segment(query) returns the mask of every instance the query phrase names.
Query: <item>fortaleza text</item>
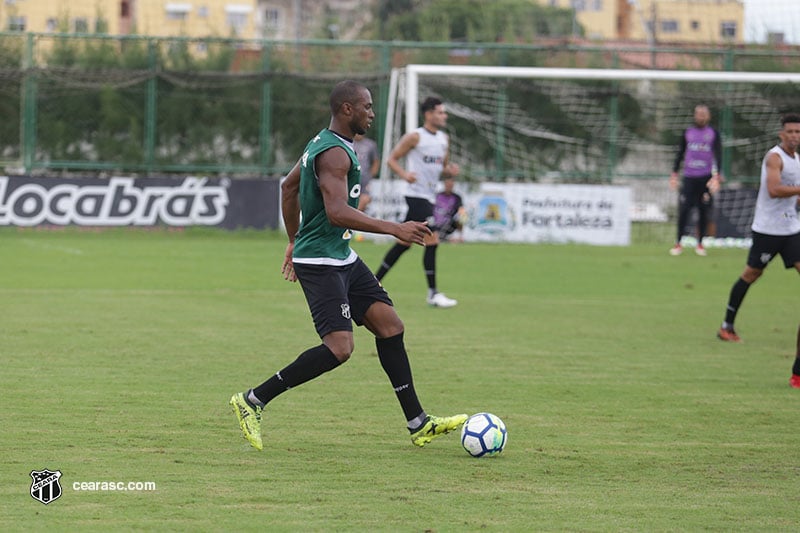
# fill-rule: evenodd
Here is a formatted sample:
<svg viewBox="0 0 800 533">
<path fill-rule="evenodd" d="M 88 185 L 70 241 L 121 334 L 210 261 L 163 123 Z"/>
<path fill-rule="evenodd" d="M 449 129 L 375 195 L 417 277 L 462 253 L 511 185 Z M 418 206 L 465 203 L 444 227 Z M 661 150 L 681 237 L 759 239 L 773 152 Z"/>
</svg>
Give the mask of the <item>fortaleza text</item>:
<svg viewBox="0 0 800 533">
<path fill-rule="evenodd" d="M 613 227 L 614 223 L 612 218 L 607 216 L 591 215 L 584 215 L 577 213 L 570 215 L 561 214 L 549 215 L 540 214 L 533 211 L 524 211 L 522 214 L 522 225 L 538 227 L 576 228 L 599 229 L 609 229 Z"/>
</svg>

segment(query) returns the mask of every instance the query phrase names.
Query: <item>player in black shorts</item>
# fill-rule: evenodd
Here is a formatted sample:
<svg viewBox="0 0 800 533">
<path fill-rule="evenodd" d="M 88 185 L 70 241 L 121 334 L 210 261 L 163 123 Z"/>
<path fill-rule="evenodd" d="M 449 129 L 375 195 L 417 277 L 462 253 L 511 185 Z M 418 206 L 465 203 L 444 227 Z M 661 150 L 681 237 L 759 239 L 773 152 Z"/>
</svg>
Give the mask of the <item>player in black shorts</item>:
<svg viewBox="0 0 800 533">
<path fill-rule="evenodd" d="M 352 322 L 362 327 L 368 310 L 374 302 L 382 302 L 392 307 L 393 303 L 384 288 L 375 282 L 375 276 L 361 259 L 357 258 L 355 262 L 341 267 L 334 267 L 323 265 L 296 263 L 292 266 L 299 280 L 310 309 L 317 334 L 322 338 L 334 331 L 353 331 Z M 347 302 L 347 307 L 343 308 L 341 302 Z"/>
<path fill-rule="evenodd" d="M 375 219 L 357 209 L 361 190 L 359 166 L 353 146 L 354 135 L 365 133 L 374 118 L 371 93 L 360 83 L 347 81 L 336 85 L 330 96 L 331 124 L 310 140 L 303 155 L 281 184 L 283 217 L 289 239 L 282 268 L 285 279 L 300 282 L 322 343 L 303 352 L 295 360 L 258 386 L 232 396 L 230 402 L 244 437 L 257 449 L 262 450 L 261 420 L 263 408 L 275 397 L 331 370 L 348 360 L 354 349 L 352 322 L 364 326 L 374 335 L 379 360 L 393 387 L 406 419 L 413 445 L 423 446 L 435 438 L 459 428 L 467 418 L 466 414 L 443 417 L 429 416 L 422 407 L 415 391 L 410 365 L 404 342 L 404 326 L 386 292 L 349 244 L 354 230 L 391 235 L 407 242 L 421 245 L 432 232 L 425 224 L 413 221 L 398 223 Z"/>
<path fill-rule="evenodd" d="M 793 268 L 796 263 L 800 262 L 800 234 L 784 235 L 774 235 L 764 234 L 752 231 L 752 244 L 748 253 L 747 264 L 751 268 L 763 271 L 775 256 L 779 256 L 782 258 L 785 268 Z"/>
<path fill-rule="evenodd" d="M 707 226 L 708 218 L 712 211 L 712 194 L 718 187 L 723 178 L 717 171 L 721 158 L 721 139 L 719 133 L 709 125 L 711 114 L 709 108 L 704 105 L 697 105 L 694 110 L 694 125 L 684 130 L 673 165 L 673 169 L 670 178 L 670 188 L 678 189 L 678 171 L 683 160 L 683 178 L 680 184 L 678 208 L 677 237 L 675 245 L 670 249 L 670 255 L 679 255 L 683 252 L 682 241 L 692 209 L 696 208 L 698 212 L 697 245 L 695 250 L 697 254 L 703 256 L 707 254 L 702 242 Z"/>
<path fill-rule="evenodd" d="M 424 122 L 423 126 L 405 134 L 393 148 L 387 160 L 388 167 L 406 182 L 405 200 L 408 206 L 406 221 L 427 222 L 434 229 L 433 209 L 440 178 L 455 177 L 461 172 L 459 166 L 449 161 L 449 138 L 443 129 L 446 125 L 447 115 L 444 105 L 441 100 L 432 97 L 426 99 L 421 106 Z M 439 237 L 437 230 L 425 238 L 425 249 L 423 255 L 423 264 L 428 290 L 426 301 L 429 305 L 440 308 L 448 308 L 457 305 L 457 300 L 448 297 L 437 289 L 437 269 L 436 262 Z M 411 244 L 400 240 L 388 250 L 376 272 L 377 279 L 381 281 L 399 259 L 410 248 Z M 405 170 L 399 162 L 405 157 Z"/>
<path fill-rule="evenodd" d="M 426 200 L 421 198 L 406 197 L 406 201 L 408 208 L 404 221 L 411 221 L 426 222 L 431 230 L 435 231 L 433 216 L 433 204 Z"/>
<path fill-rule="evenodd" d="M 800 144 L 800 114 L 790 114 L 782 117 L 779 135 L 781 142 L 767 152 L 762 161 L 760 184 L 752 226 L 752 243 L 744 270 L 731 289 L 723 322 L 717 333 L 718 339 L 731 342 L 742 342 L 734 328 L 734 321 L 749 288 L 763 273 L 766 268 L 775 257 L 780 255 L 786 268 L 793 268 L 800 272 L 800 221 L 797 210 L 800 197 L 800 155 L 798 151 Z M 794 388 L 800 388 L 800 331 L 798 331 L 798 351 L 789 384 Z"/>
</svg>

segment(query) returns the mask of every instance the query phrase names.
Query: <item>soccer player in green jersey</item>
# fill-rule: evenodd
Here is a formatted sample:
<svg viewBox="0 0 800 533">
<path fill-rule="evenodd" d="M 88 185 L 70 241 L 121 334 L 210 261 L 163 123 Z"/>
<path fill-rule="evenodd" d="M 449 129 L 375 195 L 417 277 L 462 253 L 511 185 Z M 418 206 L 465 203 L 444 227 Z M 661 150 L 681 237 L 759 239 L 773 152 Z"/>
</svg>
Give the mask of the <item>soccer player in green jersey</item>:
<svg viewBox="0 0 800 533">
<path fill-rule="evenodd" d="M 353 148 L 354 137 L 367 131 L 375 117 L 371 92 L 357 81 L 342 81 L 330 93 L 331 124 L 310 140 L 301 158 L 288 174 L 281 187 L 283 217 L 289 240 L 282 268 L 285 279 L 300 282 L 310 309 L 316 330 L 323 343 L 303 351 L 294 361 L 254 388 L 233 395 L 230 402 L 244 436 L 255 449 L 262 449 L 261 420 L 264 407 L 281 393 L 315 378 L 347 361 L 354 349 L 353 322 L 364 326 L 374 335 L 379 360 L 393 387 L 405 416 L 413 445 L 423 446 L 436 437 L 459 428 L 468 417 L 464 414 L 442 417 L 428 415 L 422 407 L 415 391 L 410 366 L 403 339 L 404 327 L 388 295 L 374 275 L 349 245 L 353 230 L 391 235 L 403 241 L 422 245 L 432 232 L 425 223 L 413 221 L 398 223 L 373 218 L 357 209 L 360 195 L 360 166 Z"/>
</svg>

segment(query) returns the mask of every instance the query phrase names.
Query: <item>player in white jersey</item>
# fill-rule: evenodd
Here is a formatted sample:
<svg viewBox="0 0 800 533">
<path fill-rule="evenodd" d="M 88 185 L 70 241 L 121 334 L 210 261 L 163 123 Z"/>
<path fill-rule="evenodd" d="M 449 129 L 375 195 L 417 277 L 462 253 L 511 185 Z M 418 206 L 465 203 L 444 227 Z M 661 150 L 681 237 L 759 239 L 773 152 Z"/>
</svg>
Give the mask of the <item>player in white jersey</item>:
<svg viewBox="0 0 800 533">
<path fill-rule="evenodd" d="M 742 341 L 734 329 L 734 320 L 749 287 L 762 275 L 765 268 L 776 255 L 780 254 L 787 269 L 793 267 L 800 273 L 800 221 L 797 210 L 800 191 L 800 155 L 798 151 L 800 144 L 800 114 L 788 114 L 781 119 L 782 128 L 779 133 L 780 143 L 767 152 L 762 162 L 760 187 L 755 207 L 755 213 L 752 225 L 752 243 L 744 271 L 731 290 L 724 320 L 717 336 L 722 340 L 736 342 Z M 800 389 L 800 329 L 798 335 L 798 353 L 794 363 L 790 385 Z"/>
<path fill-rule="evenodd" d="M 433 220 L 433 210 L 439 179 L 458 176 L 460 168 L 449 160 L 449 138 L 442 130 L 446 125 L 447 113 L 441 100 L 431 97 L 422 102 L 421 110 L 425 120 L 423 126 L 404 135 L 392 150 L 387 161 L 389 168 L 406 182 L 405 198 L 408 208 L 405 221 L 427 222 L 433 231 L 432 235 L 426 237 L 423 262 L 428 288 L 427 301 L 429 305 L 445 308 L 455 306 L 457 301 L 446 296 L 437 290 L 436 277 L 436 254 L 439 242 L 438 232 Z M 380 281 L 396 262 L 410 247 L 410 243 L 399 241 L 387 252 L 375 275 Z M 399 160 L 405 158 L 406 168 L 402 168 Z"/>
</svg>

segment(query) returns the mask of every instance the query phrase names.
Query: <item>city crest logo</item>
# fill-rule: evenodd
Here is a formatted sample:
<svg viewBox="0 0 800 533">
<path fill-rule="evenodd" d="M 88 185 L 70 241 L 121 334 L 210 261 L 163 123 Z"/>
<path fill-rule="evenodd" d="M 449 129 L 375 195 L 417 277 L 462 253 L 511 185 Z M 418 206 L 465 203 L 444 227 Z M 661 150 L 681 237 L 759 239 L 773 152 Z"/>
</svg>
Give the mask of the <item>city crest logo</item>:
<svg viewBox="0 0 800 533">
<path fill-rule="evenodd" d="M 62 474 L 59 470 L 53 471 L 46 469 L 41 471 L 34 470 L 29 473 L 32 479 L 32 484 L 30 488 L 30 494 L 36 500 L 46 505 L 59 498 L 62 493 L 62 489 L 60 485 L 59 480 Z"/>
<path fill-rule="evenodd" d="M 500 234 L 513 229 L 515 226 L 515 216 L 511 207 L 502 194 L 496 194 L 490 193 L 483 196 L 480 200 L 477 206 L 473 209 L 469 219 L 471 227 L 488 234 Z"/>
</svg>

